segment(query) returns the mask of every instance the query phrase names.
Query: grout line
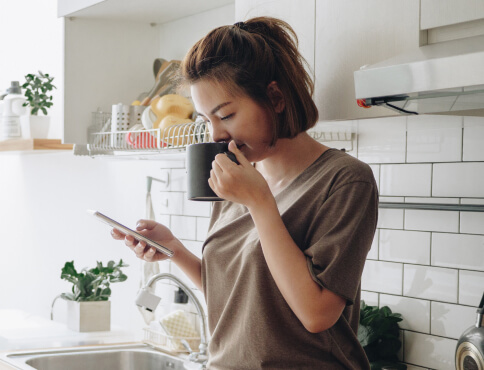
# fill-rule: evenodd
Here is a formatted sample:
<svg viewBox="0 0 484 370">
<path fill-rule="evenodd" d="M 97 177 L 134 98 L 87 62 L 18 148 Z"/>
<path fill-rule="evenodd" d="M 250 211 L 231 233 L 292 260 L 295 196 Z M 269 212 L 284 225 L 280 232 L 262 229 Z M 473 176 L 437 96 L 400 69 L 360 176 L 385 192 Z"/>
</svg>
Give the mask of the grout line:
<svg viewBox="0 0 484 370">
<path fill-rule="evenodd" d="M 461 141 L 461 162 L 464 162 L 464 156 L 463 158 L 464 150 L 464 126 L 465 124 L 464 117 L 461 117 L 462 130 Z"/>
<path fill-rule="evenodd" d="M 405 117 L 405 163 L 408 163 L 408 117 Z"/>
<path fill-rule="evenodd" d="M 408 295 L 390 293 L 382 292 L 371 290 L 363 290 L 362 288 L 362 292 L 374 293 L 379 295 L 379 298 L 381 295 L 385 295 L 410 299 L 421 301 L 432 302 L 457 306 L 463 306 L 471 308 L 475 308 L 476 306 L 475 305 L 467 304 L 462 304 L 434 299 L 416 297 L 412 296 L 406 296 Z"/>
<path fill-rule="evenodd" d="M 457 297 L 456 295 L 457 299 L 457 304 L 460 305 L 461 305 L 459 301 L 460 301 L 459 296 L 460 298 L 459 294 L 460 290 L 460 276 L 461 270 L 459 269 L 457 269 Z"/>
<path fill-rule="evenodd" d="M 401 329 L 403 330 L 414 333 L 439 338 L 452 340 L 457 342 L 458 340 L 458 339 L 451 337 L 447 337 L 445 336 L 432 334 L 420 332 L 414 330 L 406 329 Z"/>
</svg>

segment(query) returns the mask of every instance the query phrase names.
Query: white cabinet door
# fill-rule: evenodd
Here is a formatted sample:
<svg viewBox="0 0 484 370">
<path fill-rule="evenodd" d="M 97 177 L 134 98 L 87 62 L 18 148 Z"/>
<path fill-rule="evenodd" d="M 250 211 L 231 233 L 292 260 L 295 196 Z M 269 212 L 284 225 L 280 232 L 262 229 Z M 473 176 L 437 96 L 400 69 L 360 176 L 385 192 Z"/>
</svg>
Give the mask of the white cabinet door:
<svg viewBox="0 0 484 370">
<path fill-rule="evenodd" d="M 421 29 L 423 30 L 466 22 L 472 21 L 484 18 L 484 0 L 421 0 Z"/>
<path fill-rule="evenodd" d="M 420 7 L 419 0 L 376 0 L 358 1 L 348 0 L 330 1 L 316 1 L 316 29 L 315 52 L 316 90 L 315 98 L 319 111 L 321 120 L 336 120 L 395 115 L 396 113 L 385 108 L 377 107 L 366 109 L 357 106 L 355 97 L 354 72 L 362 66 L 374 64 L 400 54 L 419 47 L 420 42 L 419 19 L 419 13 Z"/>
</svg>

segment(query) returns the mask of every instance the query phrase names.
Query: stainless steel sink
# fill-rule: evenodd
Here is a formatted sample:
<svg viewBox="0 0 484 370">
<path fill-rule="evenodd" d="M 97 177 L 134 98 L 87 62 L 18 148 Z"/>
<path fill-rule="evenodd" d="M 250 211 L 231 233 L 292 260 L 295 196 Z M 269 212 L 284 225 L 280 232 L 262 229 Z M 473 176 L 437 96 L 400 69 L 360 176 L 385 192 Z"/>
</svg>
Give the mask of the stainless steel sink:
<svg viewBox="0 0 484 370">
<path fill-rule="evenodd" d="M 166 354 L 150 347 L 144 344 L 136 344 L 134 345 L 127 345 L 80 347 L 65 349 L 31 351 L 13 352 L 0 355 L 0 360 L 17 369 L 60 370 L 89 370 L 93 369 L 120 370 L 181 370 L 186 369 L 184 359 Z"/>
</svg>

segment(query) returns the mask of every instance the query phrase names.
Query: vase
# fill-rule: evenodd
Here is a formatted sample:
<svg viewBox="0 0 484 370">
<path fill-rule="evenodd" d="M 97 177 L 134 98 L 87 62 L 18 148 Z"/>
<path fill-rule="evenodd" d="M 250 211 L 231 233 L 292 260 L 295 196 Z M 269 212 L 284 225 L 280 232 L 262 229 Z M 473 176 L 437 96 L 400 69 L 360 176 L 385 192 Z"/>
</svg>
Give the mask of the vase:
<svg viewBox="0 0 484 370">
<path fill-rule="evenodd" d="M 26 115 L 20 117 L 20 121 L 22 134 L 22 138 L 27 139 L 44 139 L 48 137 L 49 130 L 50 124 L 50 116 Z"/>
<path fill-rule="evenodd" d="M 111 309 L 110 301 L 87 301 L 83 302 L 73 301 L 67 301 L 68 306 L 67 309 L 67 325 L 69 329 L 80 332 L 106 331 L 110 331 L 111 315 Z"/>
</svg>

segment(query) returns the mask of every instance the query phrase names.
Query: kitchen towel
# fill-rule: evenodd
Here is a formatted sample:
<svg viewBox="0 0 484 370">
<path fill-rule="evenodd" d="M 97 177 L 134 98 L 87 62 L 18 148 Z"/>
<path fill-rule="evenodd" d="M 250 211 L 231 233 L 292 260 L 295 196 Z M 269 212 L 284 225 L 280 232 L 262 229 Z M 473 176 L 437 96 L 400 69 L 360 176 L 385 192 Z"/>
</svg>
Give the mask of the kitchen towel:
<svg viewBox="0 0 484 370">
<path fill-rule="evenodd" d="M 144 287 L 151 277 L 161 272 L 160 270 L 158 262 L 151 262 L 141 261 L 141 275 L 140 288 Z M 153 220 L 155 219 L 151 196 L 151 187 L 153 178 L 151 176 L 147 176 L 147 184 L 146 203 L 145 208 L 146 206 L 145 215 L 146 219 Z M 155 319 L 155 311 L 151 312 L 138 306 L 139 311 L 142 315 L 144 320 L 146 324 L 148 324 Z M 150 293 L 154 294 L 155 290 L 155 285 L 148 289 Z"/>
</svg>

